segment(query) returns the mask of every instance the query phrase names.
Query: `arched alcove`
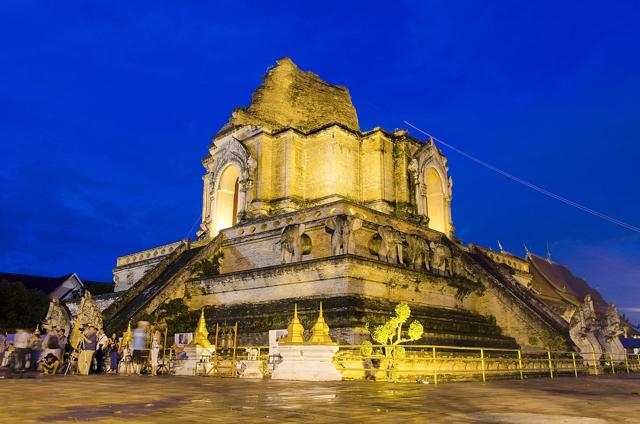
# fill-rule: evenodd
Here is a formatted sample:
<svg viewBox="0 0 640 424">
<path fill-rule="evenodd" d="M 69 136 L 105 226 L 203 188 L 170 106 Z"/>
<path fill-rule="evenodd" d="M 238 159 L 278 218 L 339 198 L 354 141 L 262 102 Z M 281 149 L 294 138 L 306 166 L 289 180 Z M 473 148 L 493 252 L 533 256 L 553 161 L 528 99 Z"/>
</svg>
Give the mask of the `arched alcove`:
<svg viewBox="0 0 640 424">
<path fill-rule="evenodd" d="M 428 226 L 432 229 L 447 234 L 447 219 L 444 190 L 442 178 L 434 167 L 429 167 L 425 173 L 426 195 L 426 209 L 429 220 Z"/>
<path fill-rule="evenodd" d="M 215 196 L 215 230 L 216 234 L 221 230 L 231 227 L 237 223 L 239 192 L 239 185 L 240 169 L 234 165 L 228 165 L 223 171 L 220 177 L 217 190 Z"/>
</svg>

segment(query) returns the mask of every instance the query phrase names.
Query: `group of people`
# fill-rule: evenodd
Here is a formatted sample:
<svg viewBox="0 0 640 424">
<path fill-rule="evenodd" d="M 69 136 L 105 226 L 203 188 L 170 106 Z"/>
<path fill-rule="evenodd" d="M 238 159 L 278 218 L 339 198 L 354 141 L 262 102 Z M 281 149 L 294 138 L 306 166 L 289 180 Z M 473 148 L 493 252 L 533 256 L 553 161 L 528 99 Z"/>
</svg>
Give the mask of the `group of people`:
<svg viewBox="0 0 640 424">
<path fill-rule="evenodd" d="M 47 372 L 57 370 L 57 365 L 50 359 L 53 357 L 60 358 L 64 350 L 67 343 L 67 338 L 64 330 L 54 330 L 46 334 L 43 339 L 41 333 L 37 330 L 32 333 L 25 329 L 17 329 L 12 342 L 10 342 L 7 334 L 0 336 L 0 367 L 8 367 L 13 369 L 18 372 L 23 372 L 31 369 L 35 370 L 39 368 Z"/>
<path fill-rule="evenodd" d="M 0 367 L 8 367 L 19 373 L 29 370 L 38 370 L 45 374 L 68 373 L 76 373 L 81 375 L 111 373 L 142 374 L 146 369 L 146 365 L 150 365 L 150 375 L 158 375 L 159 354 L 162 344 L 159 331 L 155 331 L 152 337 L 151 345 L 147 347 L 148 322 L 141 321 L 129 337 L 118 338 L 114 332 L 109 338 L 103 330 L 91 325 L 81 330 L 75 346 L 71 346 L 63 330 L 52 329 L 43 337 L 37 330 L 33 333 L 19 328 L 10 343 L 7 335 L 0 336 Z"/>
</svg>

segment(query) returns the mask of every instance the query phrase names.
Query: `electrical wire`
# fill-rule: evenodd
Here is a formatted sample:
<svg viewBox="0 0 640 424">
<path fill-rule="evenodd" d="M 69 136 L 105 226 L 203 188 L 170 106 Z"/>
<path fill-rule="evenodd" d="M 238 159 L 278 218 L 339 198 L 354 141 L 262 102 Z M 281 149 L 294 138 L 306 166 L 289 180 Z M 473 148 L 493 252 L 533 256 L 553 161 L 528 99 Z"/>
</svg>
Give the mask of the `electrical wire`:
<svg viewBox="0 0 640 424">
<path fill-rule="evenodd" d="M 417 131 L 427 136 L 431 139 L 463 156 L 478 164 L 503 176 L 513 181 L 523 185 L 537 192 L 597 217 L 632 231 L 640 233 L 640 228 L 597 211 L 549 191 L 541 187 L 513 175 L 496 167 L 473 156 L 433 136 L 404 119 L 404 123 Z"/>
</svg>

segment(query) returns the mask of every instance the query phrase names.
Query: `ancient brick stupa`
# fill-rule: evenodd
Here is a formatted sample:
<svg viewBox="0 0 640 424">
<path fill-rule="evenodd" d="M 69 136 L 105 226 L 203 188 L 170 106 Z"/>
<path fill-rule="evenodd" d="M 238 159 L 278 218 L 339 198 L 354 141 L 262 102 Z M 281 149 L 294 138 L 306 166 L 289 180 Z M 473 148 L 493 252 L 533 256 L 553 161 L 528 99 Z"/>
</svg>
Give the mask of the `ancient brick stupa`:
<svg viewBox="0 0 640 424">
<path fill-rule="evenodd" d="M 357 343 L 369 337 L 365 324 L 385 322 L 399 302 L 406 302 L 426 329 L 420 344 L 543 347 L 555 339 L 570 345 L 569 322 L 583 300 L 578 296 L 574 301 L 551 289 L 544 297 L 529 288 L 540 279 L 531 267 L 534 256 L 523 258 L 470 244 L 465 246 L 455 237 L 451 214 L 452 184 L 446 159 L 431 139 L 419 140 L 404 130 L 361 129 L 348 89 L 325 82 L 313 73 L 300 70 L 289 58 L 277 60 L 253 95 L 250 107 L 235 110 L 219 132 L 215 135 L 202 162 L 205 169 L 201 226 L 195 242 L 175 242 L 118 258 L 114 274 L 121 297 L 105 311 L 112 324 L 125 327 L 128 320 L 150 313 L 167 300 L 183 297 L 192 310 L 208 306 L 210 321 L 239 323 L 239 344 L 266 345 L 268 330 L 287 328 L 288 312 L 298 305 L 297 316 L 308 329 L 315 320 L 318 302 L 323 301 L 323 318 L 332 330 L 330 336 L 339 343 Z M 218 272 L 207 276 L 194 270 L 221 253 L 225 255 Z M 550 301 L 566 306 L 567 314 Z"/>
</svg>

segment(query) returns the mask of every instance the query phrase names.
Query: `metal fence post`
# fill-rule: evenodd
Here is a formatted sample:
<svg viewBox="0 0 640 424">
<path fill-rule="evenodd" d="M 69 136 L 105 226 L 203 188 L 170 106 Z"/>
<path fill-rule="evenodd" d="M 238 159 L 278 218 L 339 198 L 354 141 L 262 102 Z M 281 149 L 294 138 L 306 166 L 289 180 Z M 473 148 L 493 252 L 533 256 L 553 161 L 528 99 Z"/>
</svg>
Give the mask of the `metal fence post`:
<svg viewBox="0 0 640 424">
<path fill-rule="evenodd" d="M 438 384 L 438 370 L 436 367 L 436 350 L 435 346 L 431 348 L 431 363 L 433 366 L 433 384 Z"/>
<path fill-rule="evenodd" d="M 597 359 L 595 353 L 596 352 L 592 352 L 594 367 L 595 374 L 597 377 L 598 373 L 598 368 Z"/>
<path fill-rule="evenodd" d="M 550 378 L 554 378 L 553 372 L 553 368 L 551 356 L 551 352 L 549 350 L 548 352 L 548 361 L 550 374 Z"/>
<path fill-rule="evenodd" d="M 518 362 L 520 377 L 521 381 L 523 378 L 523 367 L 522 363 L 521 350 L 518 350 Z"/>
<path fill-rule="evenodd" d="M 484 349 L 482 348 L 480 349 L 481 357 L 481 364 L 482 378 L 484 384 L 486 381 L 485 365 L 484 354 Z"/>
<path fill-rule="evenodd" d="M 630 373 L 628 359 L 628 353 L 625 349 L 625 361 L 626 371 L 628 375 Z"/>
<path fill-rule="evenodd" d="M 577 367 L 576 365 L 575 352 L 572 352 L 572 357 L 574 372 L 576 379 L 578 376 Z"/>
<path fill-rule="evenodd" d="M 613 358 L 613 357 L 611 354 L 609 355 L 612 369 L 612 374 L 616 374 L 615 366 Z"/>
<path fill-rule="evenodd" d="M 434 383 L 435 384 L 439 383 L 438 382 L 437 370 L 436 353 L 436 349 L 434 346 L 432 349 L 433 373 Z"/>
</svg>

